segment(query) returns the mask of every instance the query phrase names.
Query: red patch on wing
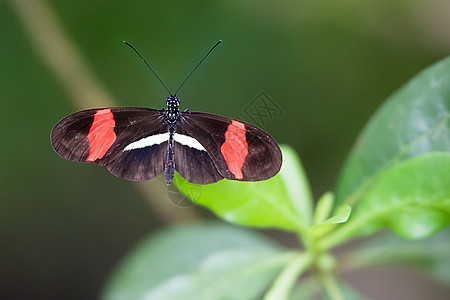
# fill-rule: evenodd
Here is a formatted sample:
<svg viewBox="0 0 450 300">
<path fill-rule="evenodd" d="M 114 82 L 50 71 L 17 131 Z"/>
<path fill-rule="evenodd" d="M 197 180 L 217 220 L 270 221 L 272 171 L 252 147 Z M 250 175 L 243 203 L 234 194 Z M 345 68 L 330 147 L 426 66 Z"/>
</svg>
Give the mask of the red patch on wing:
<svg viewBox="0 0 450 300">
<path fill-rule="evenodd" d="M 116 135 L 114 131 L 115 123 L 113 114 L 110 109 L 104 109 L 96 112 L 94 116 L 94 120 L 91 126 L 87 137 L 89 141 L 90 147 L 90 151 L 89 155 L 85 161 L 94 161 L 98 159 L 101 159 L 116 140 Z"/>
<path fill-rule="evenodd" d="M 233 120 L 232 122 L 228 127 L 225 133 L 225 141 L 221 147 L 221 151 L 230 172 L 234 175 L 236 179 L 242 179 L 243 177 L 242 169 L 245 159 L 248 154 L 248 144 L 246 140 L 246 131 L 245 126 L 243 123 Z"/>
</svg>

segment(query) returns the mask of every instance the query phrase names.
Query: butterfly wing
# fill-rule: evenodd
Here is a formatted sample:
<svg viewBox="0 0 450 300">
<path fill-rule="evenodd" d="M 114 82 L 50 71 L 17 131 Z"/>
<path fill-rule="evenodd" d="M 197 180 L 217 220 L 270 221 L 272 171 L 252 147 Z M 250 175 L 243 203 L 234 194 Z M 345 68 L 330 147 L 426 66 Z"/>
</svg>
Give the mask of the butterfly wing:
<svg viewBox="0 0 450 300">
<path fill-rule="evenodd" d="M 191 183 L 198 184 L 208 184 L 216 182 L 224 178 L 218 171 L 210 156 L 206 150 L 198 141 L 193 138 L 181 127 L 177 126 L 174 136 L 174 142 L 175 168 L 181 176 Z"/>
<path fill-rule="evenodd" d="M 78 112 L 64 118 L 56 124 L 51 133 L 51 140 L 54 150 L 62 157 L 69 160 L 84 162 L 93 162 L 106 167 L 114 175 L 128 180 L 137 181 L 150 180 L 163 172 L 166 159 L 167 141 L 167 125 L 164 119 L 164 111 L 145 108 L 125 107 L 115 107 L 113 108 L 91 109 Z M 147 142 L 145 146 L 141 145 L 143 140 Z M 141 141 L 140 145 L 137 141 Z"/>
<path fill-rule="evenodd" d="M 198 141 L 205 149 L 219 174 L 226 179 L 245 181 L 258 181 L 268 179 L 278 173 L 281 167 L 282 161 L 282 156 L 281 151 L 276 141 L 268 134 L 263 130 L 251 124 L 234 120 L 226 117 L 211 114 L 194 112 L 181 112 L 177 124 L 177 133 L 180 129 L 187 135 Z M 176 165 L 177 171 L 181 174 L 187 172 L 186 168 L 193 168 L 195 173 L 195 166 Z"/>
</svg>

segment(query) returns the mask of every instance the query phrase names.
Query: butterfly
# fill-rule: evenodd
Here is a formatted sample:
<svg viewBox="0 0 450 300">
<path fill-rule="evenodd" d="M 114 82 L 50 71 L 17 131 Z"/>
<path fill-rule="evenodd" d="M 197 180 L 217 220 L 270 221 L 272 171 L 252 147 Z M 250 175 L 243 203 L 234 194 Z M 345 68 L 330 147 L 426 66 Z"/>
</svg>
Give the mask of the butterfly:
<svg viewBox="0 0 450 300">
<path fill-rule="evenodd" d="M 254 125 L 219 115 L 197 112 L 179 111 L 180 99 L 166 88 L 170 95 L 166 100 L 167 107 L 160 110 L 136 107 L 114 107 L 90 109 L 77 112 L 62 119 L 54 127 L 51 133 L 51 143 L 57 154 L 68 160 L 83 162 L 92 162 L 105 167 L 115 176 L 132 181 L 144 181 L 149 180 L 163 173 L 167 184 L 171 184 L 176 171 L 191 184 L 210 184 L 223 179 L 243 181 L 257 181 L 269 179 L 278 173 L 282 164 L 282 155 L 279 145 L 268 133 Z M 205 56 L 188 76 L 178 89 L 177 92 L 199 65 L 221 41 L 219 41 Z M 136 52 L 165 87 L 163 83 L 133 46 L 124 42 Z"/>
</svg>

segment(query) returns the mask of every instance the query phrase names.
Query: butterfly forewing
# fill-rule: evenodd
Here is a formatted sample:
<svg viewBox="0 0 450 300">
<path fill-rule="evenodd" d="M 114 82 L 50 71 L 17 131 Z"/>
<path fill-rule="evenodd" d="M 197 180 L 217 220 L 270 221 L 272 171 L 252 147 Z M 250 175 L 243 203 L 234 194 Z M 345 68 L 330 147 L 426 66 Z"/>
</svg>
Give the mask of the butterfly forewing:
<svg viewBox="0 0 450 300">
<path fill-rule="evenodd" d="M 197 140 L 207 151 L 217 170 L 220 175 L 227 179 L 246 181 L 255 181 L 264 180 L 274 176 L 280 170 L 282 162 L 282 156 L 280 148 L 274 139 L 263 130 L 253 125 L 243 122 L 238 121 L 225 117 L 206 113 L 188 112 L 182 112 L 180 115 L 177 125 L 190 136 Z"/>
<path fill-rule="evenodd" d="M 69 160 L 78 161 L 86 161 L 87 157 L 88 157 L 90 148 L 87 136 L 89 132 L 94 119 L 94 116 L 97 110 L 93 109 L 78 112 L 68 116 L 59 121 L 54 127 L 51 133 L 51 140 L 54 150 L 62 157 Z"/>
<path fill-rule="evenodd" d="M 141 148 L 142 144 L 137 144 L 125 150 L 127 146 L 146 138 L 167 132 L 167 125 L 165 121 L 165 116 L 163 111 L 145 108 L 125 107 L 117 107 L 113 108 L 91 109 L 72 114 L 59 121 L 52 130 L 51 139 L 53 148 L 63 158 L 76 161 L 87 162 L 94 162 L 100 165 L 106 166 L 111 173 L 119 177 L 130 180 L 150 180 L 163 172 L 167 142 L 160 139 Z"/>
</svg>

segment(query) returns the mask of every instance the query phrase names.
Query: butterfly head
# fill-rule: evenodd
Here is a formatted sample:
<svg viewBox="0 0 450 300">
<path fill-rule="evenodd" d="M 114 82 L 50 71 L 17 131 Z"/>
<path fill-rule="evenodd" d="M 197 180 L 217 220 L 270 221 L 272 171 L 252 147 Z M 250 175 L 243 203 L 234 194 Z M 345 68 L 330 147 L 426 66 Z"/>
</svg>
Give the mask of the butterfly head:
<svg viewBox="0 0 450 300">
<path fill-rule="evenodd" d="M 177 109 L 179 107 L 180 99 L 178 97 L 174 96 L 169 96 L 166 100 L 167 107 L 169 110 L 172 109 Z"/>
</svg>

